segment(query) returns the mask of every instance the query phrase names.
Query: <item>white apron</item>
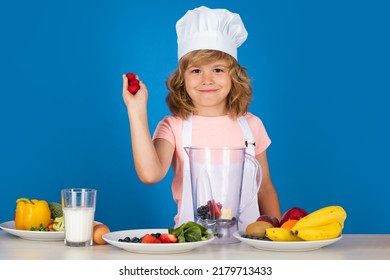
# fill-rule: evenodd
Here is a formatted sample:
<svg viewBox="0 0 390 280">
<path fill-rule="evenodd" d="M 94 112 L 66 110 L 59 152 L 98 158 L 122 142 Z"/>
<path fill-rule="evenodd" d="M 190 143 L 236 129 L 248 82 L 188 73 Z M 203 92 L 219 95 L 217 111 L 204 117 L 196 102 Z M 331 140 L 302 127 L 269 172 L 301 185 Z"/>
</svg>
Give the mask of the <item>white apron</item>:
<svg viewBox="0 0 390 280">
<path fill-rule="evenodd" d="M 192 137 L 192 115 L 188 119 L 183 121 L 183 125 L 182 134 L 184 166 L 182 197 L 179 220 L 177 226 L 189 221 L 194 221 L 194 214 L 192 194 L 189 157 L 188 154 L 184 151 L 184 147 L 191 147 Z M 246 206 L 244 211 L 240 214 L 238 226 L 239 230 L 244 231 L 247 225 L 255 221 L 260 215 L 258 204 L 257 195 L 252 198 L 248 206 Z M 254 166 L 246 164 L 244 170 L 242 195 L 241 200 L 247 205 L 249 200 L 248 197 L 253 197 L 253 189 L 252 184 L 254 176 Z M 246 118 L 242 116 L 237 120 L 242 128 L 246 140 L 245 143 L 247 153 L 251 155 L 255 156 L 255 143 L 253 135 Z M 248 183 L 244 183 L 247 181 L 248 179 Z"/>
</svg>

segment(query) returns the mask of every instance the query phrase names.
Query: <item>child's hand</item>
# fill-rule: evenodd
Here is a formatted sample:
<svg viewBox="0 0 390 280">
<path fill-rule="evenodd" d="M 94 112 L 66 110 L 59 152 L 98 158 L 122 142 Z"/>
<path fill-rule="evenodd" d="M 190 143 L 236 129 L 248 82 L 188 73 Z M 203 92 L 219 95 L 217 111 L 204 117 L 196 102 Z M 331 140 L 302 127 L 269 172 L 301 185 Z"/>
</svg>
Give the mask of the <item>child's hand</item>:
<svg viewBox="0 0 390 280">
<path fill-rule="evenodd" d="M 146 104 L 148 96 L 148 92 L 146 87 L 145 84 L 140 81 L 138 76 L 136 76 L 136 79 L 139 80 L 139 85 L 140 87 L 138 91 L 134 94 L 130 93 L 128 87 L 128 82 L 129 82 L 127 77 L 126 74 L 122 74 L 123 82 L 123 90 L 122 94 L 124 102 L 128 109 L 133 109 L 131 110 L 138 108 L 146 107 Z"/>
</svg>

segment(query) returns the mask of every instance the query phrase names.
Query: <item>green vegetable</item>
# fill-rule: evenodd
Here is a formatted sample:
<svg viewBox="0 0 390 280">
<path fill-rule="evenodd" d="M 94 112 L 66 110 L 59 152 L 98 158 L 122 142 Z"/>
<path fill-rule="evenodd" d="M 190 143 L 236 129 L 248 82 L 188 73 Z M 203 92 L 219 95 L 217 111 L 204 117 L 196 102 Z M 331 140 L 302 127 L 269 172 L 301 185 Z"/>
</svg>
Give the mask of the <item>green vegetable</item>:
<svg viewBox="0 0 390 280">
<path fill-rule="evenodd" d="M 175 229 L 171 228 L 168 228 L 168 232 L 177 236 L 178 237 L 178 241 L 179 243 L 188 242 L 193 242 L 205 240 L 209 239 L 210 233 L 208 233 L 207 228 L 204 227 L 194 222 L 187 222 Z"/>
<path fill-rule="evenodd" d="M 49 202 L 49 208 L 51 212 L 51 218 L 54 219 L 58 217 L 62 217 L 63 215 L 62 205 L 59 203 L 55 202 L 51 202 L 50 204 Z"/>
<path fill-rule="evenodd" d="M 64 218 L 62 215 L 62 217 L 58 217 L 54 219 L 53 225 L 53 229 L 56 231 L 64 231 L 64 225 L 65 227 Z"/>
<path fill-rule="evenodd" d="M 49 231 L 49 228 L 47 227 L 43 227 L 43 224 L 41 224 L 37 227 L 31 227 L 30 230 L 33 231 Z"/>
</svg>

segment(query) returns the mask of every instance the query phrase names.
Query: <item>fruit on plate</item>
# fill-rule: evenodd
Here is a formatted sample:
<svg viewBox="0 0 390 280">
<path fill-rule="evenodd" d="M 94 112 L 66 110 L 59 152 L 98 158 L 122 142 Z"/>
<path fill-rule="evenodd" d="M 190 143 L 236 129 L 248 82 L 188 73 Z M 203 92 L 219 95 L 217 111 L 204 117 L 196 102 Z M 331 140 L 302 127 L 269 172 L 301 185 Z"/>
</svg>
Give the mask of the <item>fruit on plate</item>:
<svg viewBox="0 0 390 280">
<path fill-rule="evenodd" d="M 177 243 L 178 241 L 178 240 L 177 236 L 173 234 L 164 233 L 162 234 L 157 238 L 162 242 L 160 243 Z"/>
<path fill-rule="evenodd" d="M 127 73 L 126 76 L 128 80 L 128 91 L 133 95 L 137 93 L 140 88 L 139 81 L 134 73 Z"/>
<path fill-rule="evenodd" d="M 293 231 L 305 227 L 321 226 L 327 224 L 334 222 L 339 222 L 343 228 L 343 226 L 347 216 L 346 211 L 340 206 L 335 205 L 333 206 L 327 206 L 319 209 L 309 214 L 297 222 L 292 229 Z"/>
<path fill-rule="evenodd" d="M 40 228 L 44 229 L 48 227 L 48 226 L 51 221 L 51 212 L 48 204 L 45 200 L 29 199 L 24 197 L 16 200 L 16 208 L 14 217 L 15 227 L 18 230 L 32 230 Z"/>
<path fill-rule="evenodd" d="M 298 222 L 298 220 L 290 219 L 292 220 L 288 220 L 285 222 L 280 226 L 281 228 L 290 229 Z"/>
<path fill-rule="evenodd" d="M 271 228 L 267 228 L 266 230 L 265 237 L 273 241 L 301 241 L 303 240 L 299 237 L 293 234 L 289 229 L 278 227 L 273 227 Z"/>
<path fill-rule="evenodd" d="M 102 238 L 103 236 L 104 235 L 110 232 L 110 231 L 109 227 L 104 224 L 100 223 L 94 223 L 93 232 L 93 238 L 94 244 L 99 245 L 103 245 L 108 243 Z"/>
<path fill-rule="evenodd" d="M 295 235 L 299 237 L 304 240 L 310 241 L 317 240 L 323 240 L 335 238 L 341 235 L 347 215 L 343 207 L 336 205 L 330 205 L 332 206 L 327 206 L 310 213 L 306 216 L 301 219 L 292 227 L 291 232 Z"/>
<path fill-rule="evenodd" d="M 261 238 L 265 237 L 266 231 L 267 228 L 271 228 L 274 226 L 270 223 L 265 221 L 257 221 L 247 225 L 245 232 L 245 235 L 250 236 L 257 238 Z"/>
<path fill-rule="evenodd" d="M 131 237 L 127 236 L 125 238 L 121 238 L 117 240 L 120 242 L 133 243 L 142 243 L 144 237 L 146 236 L 144 243 L 161 243 L 161 240 L 160 242 L 156 242 L 155 238 L 158 239 L 161 235 L 161 233 L 149 233 L 142 236 L 135 236 Z M 153 238 L 149 237 L 149 235 L 153 237 L 155 237 Z"/>
<path fill-rule="evenodd" d="M 281 226 L 282 224 L 289 220 L 299 220 L 304 217 L 307 216 L 308 213 L 303 208 L 297 207 L 293 207 L 284 212 L 284 213 L 281 218 L 280 222 Z"/>
<path fill-rule="evenodd" d="M 278 219 L 275 217 L 271 215 L 269 215 L 263 214 L 265 215 L 260 215 L 257 219 L 257 221 L 264 221 L 268 222 L 274 226 L 272 227 L 280 227 L 280 223 Z"/>
<path fill-rule="evenodd" d="M 162 243 L 159 239 L 154 236 L 150 234 L 145 234 L 142 238 L 141 244 L 142 243 Z"/>
<path fill-rule="evenodd" d="M 342 227 L 340 223 L 338 222 L 331 222 L 333 223 L 326 224 L 321 226 L 307 227 L 300 228 L 299 230 L 295 230 L 294 235 L 304 240 L 309 241 L 323 240 L 332 239 L 336 238 L 340 236 L 342 232 Z"/>
<path fill-rule="evenodd" d="M 135 237 L 129 238 L 131 237 L 126 237 L 122 239 L 117 240 L 121 242 L 136 243 L 152 243 L 150 244 L 157 243 L 178 243 L 178 237 L 174 234 L 165 233 L 161 233 L 157 232 L 158 233 L 149 233 L 145 234 L 141 237 Z"/>
<path fill-rule="evenodd" d="M 207 240 L 213 237 L 213 234 L 209 233 L 207 229 L 201 225 L 191 221 L 182 224 L 176 228 L 168 228 L 168 233 L 147 233 L 142 236 L 135 236 L 131 237 L 127 236 L 123 238 L 118 239 L 119 242 L 138 243 L 174 243 L 195 242 Z"/>
</svg>

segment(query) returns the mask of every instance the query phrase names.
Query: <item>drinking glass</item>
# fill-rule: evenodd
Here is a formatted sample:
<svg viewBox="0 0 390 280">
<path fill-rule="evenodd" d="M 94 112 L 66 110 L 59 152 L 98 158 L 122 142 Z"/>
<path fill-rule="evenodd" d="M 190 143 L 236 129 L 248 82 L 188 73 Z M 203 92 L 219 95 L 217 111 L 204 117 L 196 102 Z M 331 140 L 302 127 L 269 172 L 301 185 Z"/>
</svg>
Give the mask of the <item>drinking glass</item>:
<svg viewBox="0 0 390 280">
<path fill-rule="evenodd" d="M 97 190 L 88 188 L 69 188 L 61 190 L 62 202 L 64 217 L 65 227 L 64 231 L 65 235 L 64 241 L 65 245 L 73 247 L 85 247 L 93 245 L 93 235 L 94 217 L 96 205 L 96 198 Z"/>
</svg>

